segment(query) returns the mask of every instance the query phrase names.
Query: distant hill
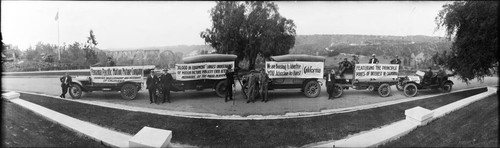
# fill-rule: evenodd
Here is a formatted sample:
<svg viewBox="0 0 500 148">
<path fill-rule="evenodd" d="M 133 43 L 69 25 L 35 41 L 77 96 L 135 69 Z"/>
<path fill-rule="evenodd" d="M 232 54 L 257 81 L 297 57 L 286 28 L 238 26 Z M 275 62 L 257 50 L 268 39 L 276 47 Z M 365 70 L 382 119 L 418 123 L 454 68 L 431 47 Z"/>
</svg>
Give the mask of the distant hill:
<svg viewBox="0 0 500 148">
<path fill-rule="evenodd" d="M 421 52 L 428 56 L 438 51 L 451 48 L 451 43 L 442 37 L 418 35 L 406 36 L 365 35 L 348 35 L 342 34 L 336 35 L 326 34 L 324 35 L 297 35 L 295 45 L 290 51 L 291 54 L 304 54 L 329 56 L 329 53 L 334 51 L 342 53 L 348 53 L 364 55 L 366 56 L 374 53 L 378 55 L 387 55 L 389 56 L 396 55 L 410 56 L 412 53 L 416 55 Z M 175 53 L 182 53 L 183 56 L 190 56 L 198 54 L 202 51 L 212 51 L 214 49 L 208 45 L 180 45 L 176 46 L 160 46 L 156 47 L 134 48 L 108 49 L 103 50 L 159 50 L 169 50 Z"/>
</svg>

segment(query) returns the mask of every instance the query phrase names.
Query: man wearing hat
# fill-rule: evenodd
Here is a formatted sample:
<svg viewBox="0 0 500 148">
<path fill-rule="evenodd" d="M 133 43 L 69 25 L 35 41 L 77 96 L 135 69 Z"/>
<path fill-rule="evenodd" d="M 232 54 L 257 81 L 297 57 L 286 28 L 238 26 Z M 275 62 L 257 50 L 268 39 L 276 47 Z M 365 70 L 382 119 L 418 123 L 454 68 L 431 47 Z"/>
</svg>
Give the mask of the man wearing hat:
<svg viewBox="0 0 500 148">
<path fill-rule="evenodd" d="M 151 104 L 156 101 L 156 97 L 155 93 L 156 89 L 156 83 L 158 79 L 154 74 L 154 71 L 152 70 L 151 69 L 150 76 L 147 77 L 146 84 L 146 89 L 148 89 L 149 93 L 150 100 L 150 104 Z"/>
<path fill-rule="evenodd" d="M 167 68 L 162 70 L 165 72 L 160 76 L 160 83 L 163 84 L 163 91 L 162 89 L 163 95 L 163 99 L 162 103 L 165 103 L 165 98 L 169 104 L 170 102 L 170 91 L 171 85 L 173 81 L 173 78 L 171 74 L 169 73 Z"/>
<path fill-rule="evenodd" d="M 359 64 L 359 62 L 356 55 L 351 56 L 354 58 L 351 60 L 351 64 L 354 68 L 355 64 Z"/>
<path fill-rule="evenodd" d="M 226 91 L 225 102 L 230 101 L 228 100 L 233 100 L 233 90 L 232 88 L 234 84 L 235 86 L 234 80 L 234 76 L 235 72 L 233 72 L 231 68 L 233 67 L 230 64 L 227 68 L 227 70 L 225 74 L 226 76 Z"/>
<path fill-rule="evenodd" d="M 115 66 L 115 62 L 111 60 L 113 59 L 110 57 L 108 57 L 108 62 L 107 60 L 106 66 Z"/>
<path fill-rule="evenodd" d="M 372 58 L 370 58 L 368 64 L 378 64 L 379 62 L 377 58 L 375 56 L 377 55 L 373 54 L 372 53 Z"/>
</svg>

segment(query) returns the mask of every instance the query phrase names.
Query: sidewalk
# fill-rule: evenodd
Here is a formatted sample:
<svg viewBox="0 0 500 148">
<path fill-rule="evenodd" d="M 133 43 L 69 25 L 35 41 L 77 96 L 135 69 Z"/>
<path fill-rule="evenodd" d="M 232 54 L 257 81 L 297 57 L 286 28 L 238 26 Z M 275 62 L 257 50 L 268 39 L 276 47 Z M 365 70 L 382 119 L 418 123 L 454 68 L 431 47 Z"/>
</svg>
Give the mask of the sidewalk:
<svg viewBox="0 0 500 148">
<path fill-rule="evenodd" d="M 400 137 L 405 135 L 416 128 L 421 125 L 416 123 L 409 120 L 401 120 L 380 128 L 368 131 L 369 132 L 362 132 L 346 138 L 332 142 L 324 143 L 317 145 L 311 147 L 376 147 L 387 142 L 394 140 Z M 497 87 L 487 87 L 489 91 L 482 93 L 478 94 L 455 102 L 441 107 L 433 110 L 434 114 L 434 117 L 432 117 L 431 121 L 443 116 L 449 113 L 464 107 L 476 101 L 480 100 L 497 93 Z"/>
<path fill-rule="evenodd" d="M 83 134 L 90 138 L 107 146 L 116 147 L 129 147 L 129 140 L 134 136 L 128 134 L 119 132 L 96 125 L 88 122 L 82 121 L 77 119 L 60 113 L 46 108 L 30 102 L 18 98 L 10 100 L 10 101 L 25 108 L 30 110 L 54 122 L 58 123 L 63 126 L 78 133 Z M 182 145 L 170 143 L 168 147 L 192 147 L 194 146 Z"/>
</svg>

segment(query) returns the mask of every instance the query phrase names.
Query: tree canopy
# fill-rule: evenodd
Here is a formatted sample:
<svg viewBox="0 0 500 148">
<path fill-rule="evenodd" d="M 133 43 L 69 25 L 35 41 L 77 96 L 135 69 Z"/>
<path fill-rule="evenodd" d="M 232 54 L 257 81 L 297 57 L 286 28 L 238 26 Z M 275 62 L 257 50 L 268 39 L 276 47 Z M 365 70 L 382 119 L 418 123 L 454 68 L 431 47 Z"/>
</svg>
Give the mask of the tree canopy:
<svg viewBox="0 0 500 148">
<path fill-rule="evenodd" d="M 288 54 L 289 50 L 294 46 L 296 33 L 295 29 L 296 27 L 291 19 L 287 19 L 279 14 L 277 5 L 272 2 L 264 2 L 260 1 L 254 2 L 245 2 L 219 1 L 210 13 L 212 20 L 212 27 L 201 32 L 200 36 L 215 49 L 217 53 L 226 53 L 238 55 L 237 62 L 245 59 L 249 61 L 249 69 L 254 69 L 256 59 L 258 55 L 267 58 L 274 55 L 279 55 Z"/>
<path fill-rule="evenodd" d="M 447 39 L 451 39 L 453 43 L 450 51 L 435 55 L 442 59 L 441 60 L 443 65 L 456 72 L 461 79 L 467 82 L 477 77 L 480 80 L 491 73 L 489 69 L 496 63 L 498 62 L 498 34 L 497 29 L 498 7 L 498 1 L 460 1 L 444 5 L 442 10 L 438 14 L 435 20 L 437 25 L 437 29 L 445 28 Z"/>
</svg>

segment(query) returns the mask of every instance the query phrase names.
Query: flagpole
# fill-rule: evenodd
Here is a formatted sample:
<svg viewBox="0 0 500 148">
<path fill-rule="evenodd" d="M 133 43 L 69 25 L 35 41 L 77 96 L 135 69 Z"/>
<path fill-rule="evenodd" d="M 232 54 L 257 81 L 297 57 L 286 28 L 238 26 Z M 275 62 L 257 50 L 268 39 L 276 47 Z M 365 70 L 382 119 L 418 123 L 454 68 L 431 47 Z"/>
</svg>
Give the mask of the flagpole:
<svg viewBox="0 0 500 148">
<path fill-rule="evenodd" d="M 59 25 L 59 17 L 57 18 L 58 26 L 58 54 L 59 62 L 61 60 L 60 53 L 61 52 L 60 49 L 60 40 Z M 58 11 L 59 13 L 59 8 Z"/>
</svg>

